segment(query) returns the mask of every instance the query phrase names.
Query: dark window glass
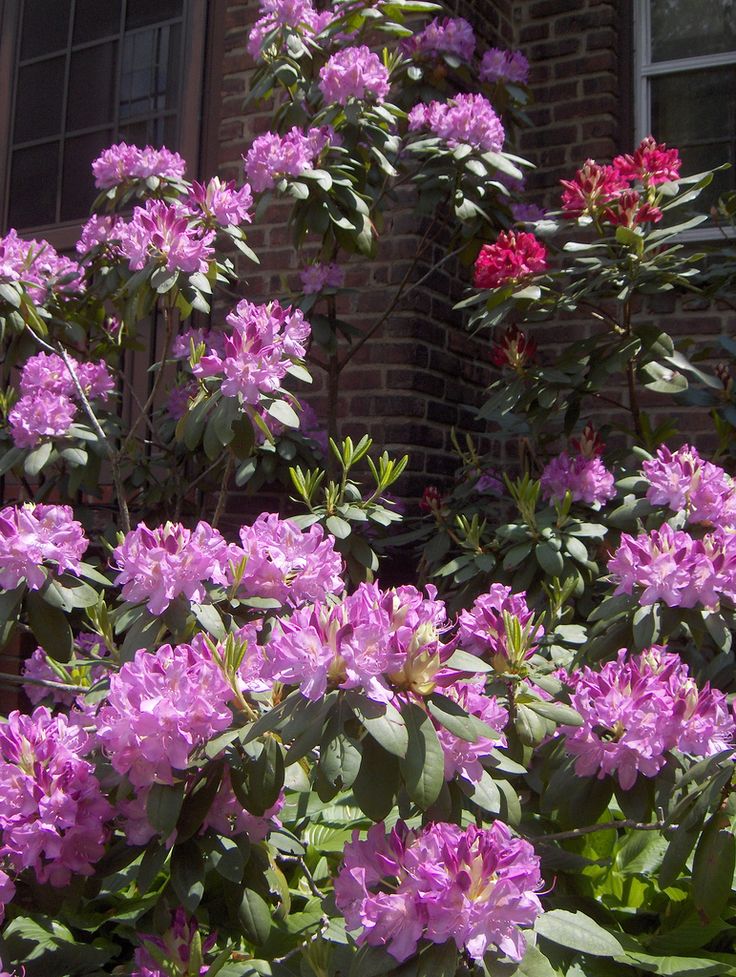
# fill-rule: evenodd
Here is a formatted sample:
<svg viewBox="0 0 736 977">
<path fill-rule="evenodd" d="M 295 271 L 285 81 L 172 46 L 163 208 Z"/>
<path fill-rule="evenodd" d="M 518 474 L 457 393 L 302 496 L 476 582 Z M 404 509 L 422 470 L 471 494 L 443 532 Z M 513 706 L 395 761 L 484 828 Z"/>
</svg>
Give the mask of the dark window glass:
<svg viewBox="0 0 736 977">
<path fill-rule="evenodd" d="M 101 38 L 119 34 L 121 13 L 121 0 L 76 0 L 73 37 L 73 43 L 77 44 L 95 40 Z M 152 0 L 152 6 L 156 6 L 156 0 Z"/>
<path fill-rule="evenodd" d="M 138 32 L 125 38 L 123 49 L 120 94 L 120 118 L 130 118 L 175 107 L 178 98 L 181 42 L 181 28 L 179 24 L 148 31 Z"/>
<path fill-rule="evenodd" d="M 76 130 L 107 123 L 114 119 L 115 109 L 116 65 L 117 42 L 111 42 L 84 48 L 71 54 L 67 114 L 67 130 Z"/>
<path fill-rule="evenodd" d="M 58 166 L 59 142 L 14 151 L 9 192 L 9 224 L 15 227 L 31 227 L 55 222 L 58 179 Z"/>
<path fill-rule="evenodd" d="M 94 185 L 94 180 L 89 161 L 94 159 L 113 142 L 113 133 L 109 129 L 99 132 L 71 138 L 65 141 L 62 184 L 60 221 L 64 221 L 77 219 L 87 214 L 98 192 Z"/>
<path fill-rule="evenodd" d="M 181 17 L 183 10 L 183 0 L 128 0 L 127 4 L 126 21 L 125 27 L 127 31 L 157 23 L 161 23 L 168 20 Z"/>
<path fill-rule="evenodd" d="M 14 142 L 20 143 L 57 135 L 61 132 L 65 63 L 65 58 L 61 57 L 34 63 L 19 69 L 16 94 Z"/>
<path fill-rule="evenodd" d="M 736 4 L 731 0 L 651 0 L 651 57 L 654 62 L 736 51 Z"/>
<path fill-rule="evenodd" d="M 71 0 L 25 0 L 23 7 L 22 36 L 20 51 L 21 61 L 65 49 L 68 43 L 68 36 Z M 107 0 L 98 0 L 99 4 L 104 5 Z"/>
</svg>

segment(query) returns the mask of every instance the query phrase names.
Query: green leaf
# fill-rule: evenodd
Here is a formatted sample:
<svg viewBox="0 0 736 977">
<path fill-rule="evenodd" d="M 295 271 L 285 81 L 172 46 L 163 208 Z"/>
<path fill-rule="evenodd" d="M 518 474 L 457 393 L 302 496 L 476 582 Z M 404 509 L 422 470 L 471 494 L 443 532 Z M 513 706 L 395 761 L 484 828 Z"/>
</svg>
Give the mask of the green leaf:
<svg viewBox="0 0 736 977">
<path fill-rule="evenodd" d="M 539 715 L 560 725 L 567 725 L 575 727 L 580 727 L 584 725 L 584 721 L 580 714 L 570 706 L 563 703 L 547 701 L 524 701 L 525 707 L 531 710 Z"/>
<path fill-rule="evenodd" d="M 728 816 L 722 812 L 717 812 L 706 827 L 696 849 L 693 861 L 693 872 L 692 891 L 694 906 L 707 921 L 712 921 L 720 915 L 731 895 L 736 858 L 736 840 L 730 828 Z"/>
<path fill-rule="evenodd" d="M 326 527 L 330 533 L 339 539 L 345 539 L 351 535 L 352 531 L 352 526 L 348 521 L 336 515 L 332 515 L 327 518 L 326 523 Z"/>
<path fill-rule="evenodd" d="M 71 628 L 65 614 L 58 608 L 47 603 L 38 591 L 29 591 L 25 598 L 25 608 L 28 614 L 29 625 L 40 646 L 44 648 L 48 655 L 56 661 L 65 662 L 69 660 L 73 646 L 73 637 Z"/>
<path fill-rule="evenodd" d="M 378 703 L 357 692 L 352 691 L 347 693 L 346 699 L 355 716 L 363 725 L 370 736 L 374 739 L 389 753 L 400 758 L 406 757 L 409 741 L 409 735 L 402 714 L 390 703 Z"/>
<path fill-rule="evenodd" d="M 427 702 L 427 707 L 431 715 L 445 728 L 456 736 L 474 744 L 480 736 L 492 739 L 500 739 L 500 734 L 490 726 L 474 716 L 468 715 L 460 705 L 452 700 L 438 693 L 433 693 Z"/>
<path fill-rule="evenodd" d="M 218 874 L 237 885 L 242 882 L 246 861 L 240 845 L 233 840 L 223 836 L 217 836 L 214 840 L 209 856 L 210 863 Z"/>
<path fill-rule="evenodd" d="M 536 545 L 535 550 L 536 559 L 540 566 L 549 576 L 558 577 L 562 575 L 564 568 L 564 561 L 561 552 L 548 540 L 544 540 Z"/>
<path fill-rule="evenodd" d="M 47 463 L 53 451 L 53 446 L 51 442 L 45 442 L 40 445 L 29 453 L 26 457 L 24 464 L 24 468 L 25 474 L 31 478 L 35 478 Z"/>
<path fill-rule="evenodd" d="M 405 757 L 400 760 L 400 769 L 410 798 L 425 811 L 437 798 L 444 782 L 444 753 L 430 718 L 416 703 L 405 703 L 400 710 L 408 732 L 408 746 Z"/>
<path fill-rule="evenodd" d="M 279 399 L 274 401 L 267 409 L 268 414 L 288 428 L 299 428 L 299 417 L 292 407 L 284 400 Z"/>
<path fill-rule="evenodd" d="M 556 909 L 544 913 L 536 920 L 535 929 L 537 934 L 558 945 L 595 956 L 616 957 L 625 953 L 624 948 L 616 936 L 608 931 L 582 912 L 571 912 L 566 910 Z"/>
<path fill-rule="evenodd" d="M 146 804 L 146 816 L 151 825 L 165 838 L 169 836 L 176 826 L 181 811 L 184 798 L 184 784 L 171 785 L 155 783 L 150 788 Z"/>
<path fill-rule="evenodd" d="M 248 940 L 258 945 L 264 944 L 268 938 L 271 928 L 271 909 L 264 899 L 251 888 L 246 887 L 243 892 L 242 900 L 238 909 L 238 918 L 244 934 Z"/>
<path fill-rule="evenodd" d="M 193 913 L 199 904 L 204 893 L 204 873 L 205 869 L 203 856 L 198 844 L 191 840 L 184 844 L 175 847 L 172 853 L 170 867 L 172 887 L 181 904 L 188 912 Z"/>
<path fill-rule="evenodd" d="M 284 760 L 281 746 L 273 736 L 265 736 L 263 742 L 263 749 L 256 759 L 251 762 L 249 773 L 249 797 L 251 814 L 262 815 L 273 806 L 278 798 L 284 783 Z"/>
<path fill-rule="evenodd" d="M 557 977 L 557 972 L 553 967 L 547 958 L 536 946 L 529 946 L 519 966 L 515 972 L 514 977 Z"/>
<path fill-rule="evenodd" d="M 400 785 L 399 761 L 396 757 L 389 754 L 371 737 L 367 737 L 362 744 L 362 758 L 360 770 L 352 786 L 353 796 L 357 805 L 368 817 L 377 822 L 387 817 L 394 805 L 396 794 Z"/>
</svg>

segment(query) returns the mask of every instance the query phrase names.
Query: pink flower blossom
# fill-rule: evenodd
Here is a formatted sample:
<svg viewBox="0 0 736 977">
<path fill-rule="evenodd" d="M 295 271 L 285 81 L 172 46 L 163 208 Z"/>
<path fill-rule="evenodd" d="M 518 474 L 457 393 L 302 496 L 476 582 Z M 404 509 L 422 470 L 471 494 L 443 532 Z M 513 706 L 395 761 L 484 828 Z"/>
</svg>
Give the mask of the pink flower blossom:
<svg viewBox="0 0 736 977">
<path fill-rule="evenodd" d="M 512 231 L 500 232 L 495 243 L 483 245 L 475 263 L 474 274 L 474 284 L 477 289 L 494 289 L 510 284 L 518 284 L 544 272 L 547 266 L 546 260 L 547 252 L 545 246 L 530 232 Z"/>
<path fill-rule="evenodd" d="M 181 180 L 187 165 L 180 155 L 169 150 L 164 147 L 158 150 L 151 146 L 139 147 L 121 142 L 106 149 L 92 164 L 92 169 L 95 179 L 95 186 L 100 189 L 108 189 L 133 180 L 142 180 L 155 177 L 161 180 Z"/>
<path fill-rule="evenodd" d="M 284 177 L 297 177 L 314 166 L 316 160 L 334 136 L 329 127 L 311 128 L 305 133 L 295 126 L 283 136 L 273 132 L 267 132 L 257 137 L 244 157 L 245 172 L 253 190 L 259 192 L 273 188 L 278 181 Z"/>
<path fill-rule="evenodd" d="M 325 599 L 328 594 L 340 594 L 345 587 L 342 578 L 343 560 L 335 550 L 332 537 L 326 535 L 317 523 L 304 532 L 290 521 L 281 519 L 275 514 L 262 513 L 251 526 L 243 526 L 240 531 L 241 547 L 230 547 L 230 562 L 236 565 L 244 556 L 247 561 L 240 589 L 243 595 L 271 598 L 294 605 Z"/>
<path fill-rule="evenodd" d="M 314 294 L 326 288 L 335 289 L 342 287 L 345 275 L 344 270 L 341 266 L 335 263 L 324 264 L 316 262 L 303 269 L 300 273 L 303 294 Z"/>
<path fill-rule="evenodd" d="M 62 715 L 52 716 L 48 709 L 39 706 L 30 717 L 16 711 L 11 713 L 6 724 L 0 727 L 0 831 L 3 837 L 0 853 L 7 858 L 17 873 L 31 867 L 39 882 L 59 887 L 66 886 L 74 875 L 93 875 L 93 865 L 102 857 L 108 834 L 106 823 L 113 816 L 112 808 L 103 795 L 92 764 L 83 758 L 91 750 L 92 742 L 85 732 Z"/>
<path fill-rule="evenodd" d="M 185 770 L 192 751 L 228 728 L 233 720 L 228 704 L 234 693 L 202 641 L 191 645 L 163 646 L 154 653 L 142 649 L 111 678 L 107 703 L 100 708 L 95 719 L 97 735 L 115 770 L 126 775 L 135 788 L 145 787 L 154 782 L 174 784 L 174 770 Z"/>
<path fill-rule="evenodd" d="M 22 674 L 24 678 L 72 684 L 88 688 L 108 674 L 108 669 L 105 665 L 95 664 L 95 658 L 106 657 L 109 653 L 99 636 L 93 634 L 85 633 L 79 635 L 76 640 L 80 652 L 64 667 L 69 680 L 62 679 L 49 663 L 49 657 L 43 648 L 37 647 L 31 656 L 23 664 Z M 77 700 L 77 694 L 60 689 L 50 688 L 28 682 L 23 687 L 25 694 L 34 706 L 46 700 L 52 705 L 62 705 L 70 708 Z M 94 658 L 89 658 L 90 653 Z"/>
<path fill-rule="evenodd" d="M 694 447 L 684 445 L 674 453 L 665 446 L 660 447 L 654 459 L 643 463 L 642 470 L 649 483 L 646 498 L 655 505 L 666 505 L 674 511 L 686 511 L 689 523 L 702 523 L 722 526 L 732 526 L 736 521 L 736 492 L 733 481 L 722 468 L 702 459 Z"/>
<path fill-rule="evenodd" d="M 271 394 L 279 390 L 292 359 L 304 357 L 311 329 L 300 309 L 284 308 L 276 301 L 263 305 L 255 305 L 243 299 L 226 319 L 233 332 L 225 336 L 222 356 L 214 346 L 192 367 L 194 375 L 199 377 L 222 376 L 221 389 L 224 396 L 231 397 L 241 396 L 244 402 L 255 405 L 262 394 Z"/>
<path fill-rule="evenodd" d="M 731 746 L 736 728 L 724 695 L 706 686 L 700 692 L 677 654 L 668 654 L 662 647 L 654 647 L 631 659 L 624 648 L 619 651 L 616 661 L 607 663 L 598 673 L 587 667 L 566 676 L 566 681 L 572 687 L 571 704 L 585 720 L 582 727 L 561 727 L 567 752 L 576 757 L 575 771 L 581 777 L 615 775 L 624 791 L 633 787 L 639 772 L 648 777 L 655 776 L 664 764 L 666 752 L 675 749 L 697 756 L 709 756 Z"/>
<path fill-rule="evenodd" d="M 206 598 L 205 581 L 227 585 L 228 546 L 221 534 L 204 521 L 200 521 L 193 530 L 186 529 L 181 524 L 168 522 L 151 530 L 143 523 L 127 534 L 123 542 L 113 550 L 113 566 L 117 572 L 116 583 L 122 586 L 122 597 L 131 602 L 147 601 L 148 610 L 155 615 L 161 614 L 178 595 L 184 595 L 188 601 L 201 602 Z"/>
<path fill-rule="evenodd" d="M 513 593 L 510 587 L 494 582 L 487 593 L 476 598 L 470 610 L 462 610 L 458 619 L 458 642 L 465 651 L 492 662 L 502 671 L 508 667 L 511 658 L 505 622 L 503 613 L 508 613 L 517 619 L 523 632 L 533 620 L 533 613 L 528 607 L 525 593 Z M 538 626 L 530 632 L 525 658 L 531 656 L 536 649 L 535 643 L 545 634 L 542 626 Z"/>
<path fill-rule="evenodd" d="M 390 90 L 389 71 L 381 61 L 366 45 L 356 47 L 346 47 L 332 55 L 320 70 L 319 86 L 326 102 L 346 105 L 350 98 L 364 100 L 369 97 L 382 104 Z"/>
<path fill-rule="evenodd" d="M 529 73 L 529 63 L 525 56 L 519 51 L 504 50 L 493 48 L 486 51 L 482 56 L 479 73 L 481 81 L 486 82 L 508 81 L 519 84 L 526 84 Z"/>
<path fill-rule="evenodd" d="M 129 262 L 131 270 L 140 270 L 151 261 L 162 262 L 168 271 L 198 272 L 207 273 L 209 260 L 215 254 L 211 245 L 216 233 L 212 230 L 204 231 L 190 224 L 190 215 L 180 207 L 158 200 L 148 199 L 143 207 L 135 207 L 130 221 L 120 226 L 120 252 Z"/>
<path fill-rule="evenodd" d="M 489 358 L 493 364 L 500 368 L 508 366 L 517 371 L 523 371 L 533 359 L 537 350 L 537 344 L 534 339 L 522 331 L 517 326 L 513 325 L 507 328 L 499 340 L 495 341 Z"/>
<path fill-rule="evenodd" d="M 256 59 L 260 58 L 265 37 L 281 28 L 287 28 L 308 37 L 321 33 L 332 20 L 334 15 L 332 11 L 316 11 L 309 0 L 264 0 L 260 5 L 263 13 L 250 31 L 247 49 L 250 55 Z"/>
<path fill-rule="evenodd" d="M 82 269 L 75 261 L 58 253 L 46 240 L 22 240 L 12 228 L 5 237 L 0 239 L 0 280 L 22 283 L 33 301 L 42 305 L 54 296 L 58 298 L 83 292 Z"/>
<path fill-rule="evenodd" d="M 613 165 L 623 180 L 641 182 L 646 186 L 654 186 L 679 179 L 681 162 L 677 149 L 667 149 L 666 144 L 658 144 L 650 134 L 644 138 L 633 154 L 620 155 L 614 158 Z"/>
<path fill-rule="evenodd" d="M 597 216 L 602 208 L 613 200 L 623 191 L 628 188 L 628 183 L 614 167 L 600 165 L 589 158 L 571 181 L 561 181 L 563 187 L 562 200 L 562 208 L 566 215 L 573 217 L 585 215 Z"/>
<path fill-rule="evenodd" d="M 251 209 L 253 205 L 253 198 L 248 183 L 238 189 L 234 181 L 223 182 L 219 177 L 214 177 L 205 185 L 197 182 L 193 183 L 187 202 L 192 208 L 201 210 L 207 219 L 214 219 L 218 224 L 226 226 L 252 222 Z"/>
<path fill-rule="evenodd" d="M 32 448 L 45 439 L 62 437 L 68 432 L 76 412 L 76 406 L 65 396 L 41 389 L 35 393 L 26 395 L 20 398 L 8 414 L 8 419 L 11 437 L 15 446 L 19 448 Z"/>
<path fill-rule="evenodd" d="M 506 746 L 506 739 L 503 732 L 508 720 L 508 713 L 494 696 L 486 696 L 481 685 L 464 682 L 451 685 L 442 690 L 444 695 L 456 702 L 470 715 L 480 719 L 499 734 L 495 739 L 481 735 L 473 742 L 460 738 L 442 726 L 437 725 L 437 736 L 444 753 L 444 775 L 446 781 L 450 781 L 458 774 L 471 783 L 478 783 L 485 772 L 480 759 L 488 756 L 494 748 Z"/>
<path fill-rule="evenodd" d="M 604 218 L 613 224 L 633 228 L 644 223 L 658 223 L 663 217 L 662 211 L 657 207 L 649 202 L 636 190 L 628 189 L 617 195 L 604 209 L 603 214 Z"/>
<path fill-rule="evenodd" d="M 35 396 L 41 392 L 46 391 L 73 399 L 78 399 L 78 393 L 68 368 L 61 356 L 42 352 L 29 358 L 21 370 L 20 389 L 23 396 Z M 80 362 L 70 357 L 76 377 L 86 396 L 92 400 L 99 399 L 106 403 L 116 383 L 104 361 L 90 361 Z"/>
<path fill-rule="evenodd" d="M 561 502 L 569 491 L 573 502 L 583 502 L 598 509 L 616 495 L 613 474 L 607 469 L 599 457 L 586 457 L 582 455 L 570 456 L 567 451 L 563 451 L 545 466 L 540 479 L 543 497 L 547 500 Z"/>
<path fill-rule="evenodd" d="M 88 542 L 81 524 L 73 519 L 72 508 L 65 506 L 27 503 L 18 507 L 9 506 L 0 510 L 0 587 L 10 591 L 15 588 L 24 580 L 30 590 L 38 590 L 45 583 L 50 568 L 44 568 L 43 564 L 53 564 L 58 573 L 70 572 L 78 576 L 80 569 L 80 560 L 87 548 Z"/>
<path fill-rule="evenodd" d="M 498 152 L 502 149 L 505 137 L 503 125 L 491 104 L 480 94 L 459 94 L 445 103 L 433 101 L 427 105 L 422 103 L 413 107 L 408 116 L 410 131 L 427 129 L 453 148 L 460 144 L 467 144 L 478 150 Z"/>
<path fill-rule="evenodd" d="M 487 830 L 473 825 L 464 830 L 453 824 L 436 823 L 418 831 L 410 831 L 402 821 L 387 835 L 383 823 L 372 826 L 363 842 L 357 830 L 345 848 L 343 863 L 335 883 L 335 900 L 350 930 L 358 930 L 357 943 L 384 947 L 400 962 L 414 955 L 421 938 L 441 945 L 453 939 L 459 951 L 465 949 L 474 960 L 481 960 L 487 949 L 494 947 L 518 962 L 528 948 L 521 927 L 531 927 L 542 909 L 537 893 L 541 886 L 539 861 L 530 842 L 513 837 L 507 826 L 496 820 Z"/>
<path fill-rule="evenodd" d="M 166 409 L 171 418 L 177 421 L 187 413 L 191 401 L 196 395 L 199 388 L 195 381 L 174 386 L 169 392 L 166 404 Z"/>
<path fill-rule="evenodd" d="M 511 205 L 511 212 L 515 222 L 520 223 L 535 223 L 545 219 L 547 213 L 543 208 L 536 204 L 532 203 L 516 203 Z"/>
<path fill-rule="evenodd" d="M 119 229 L 123 221 L 119 216 L 99 215 L 94 214 L 90 217 L 83 227 L 75 248 L 78 253 L 83 255 L 95 248 L 105 244 L 116 243 L 119 238 Z"/>
<path fill-rule="evenodd" d="M 476 40 L 472 27 L 468 21 L 460 17 L 438 17 L 433 20 L 420 32 L 404 42 L 402 46 L 409 56 L 435 56 L 443 54 L 452 55 L 467 63 L 472 60 L 476 45 Z"/>
</svg>

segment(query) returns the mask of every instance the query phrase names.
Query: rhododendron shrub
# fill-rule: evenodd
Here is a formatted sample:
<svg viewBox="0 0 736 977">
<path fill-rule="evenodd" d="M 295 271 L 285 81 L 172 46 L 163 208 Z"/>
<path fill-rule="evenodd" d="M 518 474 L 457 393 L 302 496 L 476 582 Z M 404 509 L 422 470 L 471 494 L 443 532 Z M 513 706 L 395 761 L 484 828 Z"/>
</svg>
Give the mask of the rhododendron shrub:
<svg viewBox="0 0 736 977">
<path fill-rule="evenodd" d="M 0 243 L 0 314 L 8 384 L 2 395 L 0 546 L 0 652 L 24 651 L 21 676 L 0 672 L 0 682 L 22 692 L 0 727 L 0 951 L 5 971 L 28 977 L 251 977 L 255 974 L 587 977 L 736 972 L 733 821 L 734 685 L 730 648 L 736 596 L 733 482 L 727 465 L 681 439 L 663 440 L 637 400 L 638 384 L 657 394 L 679 388 L 688 360 L 632 318 L 635 289 L 678 284 L 688 268 L 668 243 L 672 211 L 704 181 L 681 181 L 678 153 L 650 139 L 609 163 L 586 162 L 562 187 L 561 212 L 538 221 L 517 208 L 522 166 L 509 141 L 525 99 L 526 60 L 516 51 L 482 51 L 470 23 L 422 2 L 366 4 L 340 0 L 323 11 L 307 0 L 265 0 L 245 45 L 258 62 L 252 96 L 288 89 L 272 124 L 245 152 L 243 179 L 188 182 L 185 160 L 167 148 L 116 143 L 93 166 L 99 196 L 71 259 L 10 231 Z M 371 453 L 371 438 L 332 440 L 330 473 L 312 466 L 323 433 L 290 385 L 310 380 L 305 364 L 315 342 L 328 358 L 332 404 L 350 330 L 336 315 L 353 255 L 375 253 L 395 182 L 406 183 L 429 220 L 428 249 L 444 234 L 443 262 L 463 252 L 474 326 L 496 329 L 487 356 L 503 375 L 482 415 L 509 427 L 522 449 L 520 471 L 510 474 L 453 433 L 463 466 L 456 491 L 428 485 L 421 504 L 432 536 L 417 574 L 406 559 L 388 584 L 372 542 L 401 518 L 389 491 L 408 461 Z M 300 273 L 294 292 L 255 302 L 226 254 L 235 247 L 252 260 L 246 237 L 269 194 L 291 197 Z M 226 506 L 232 482 L 258 489 L 278 459 L 292 462 L 288 477 L 303 510 L 291 518 L 267 512 L 244 521 Z M 540 317 L 581 307 L 602 330 L 551 369 L 534 329 Z M 626 374 L 632 440 L 587 415 L 590 400 L 606 403 L 617 368 Z M 157 349 L 142 398 L 126 368 L 156 318 Z M 574 248 L 557 249 L 554 234 L 575 229 Z M 376 488 L 365 492 L 360 464 L 367 464 Z"/>
</svg>

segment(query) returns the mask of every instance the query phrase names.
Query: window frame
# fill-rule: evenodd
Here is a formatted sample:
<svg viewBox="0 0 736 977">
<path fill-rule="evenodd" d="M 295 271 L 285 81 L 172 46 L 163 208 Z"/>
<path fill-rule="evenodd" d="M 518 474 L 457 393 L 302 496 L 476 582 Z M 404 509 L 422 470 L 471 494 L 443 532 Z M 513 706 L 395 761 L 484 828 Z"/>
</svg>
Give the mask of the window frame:
<svg viewBox="0 0 736 977">
<path fill-rule="evenodd" d="M 206 69 L 210 75 L 212 66 L 207 55 L 208 38 L 213 22 L 221 19 L 217 15 L 222 4 L 221 0 L 186 0 L 183 23 L 181 88 L 178 114 L 179 140 L 176 149 L 188 162 L 188 176 L 197 178 L 201 161 L 203 104 L 212 79 L 205 76 Z M 14 95 L 13 89 L 20 23 L 21 0 L 0 0 L 0 136 L 5 142 L 0 157 L 0 231 L 8 233 L 7 204 L 9 189 L 11 134 L 13 121 Z M 18 229 L 23 236 L 43 237 L 59 250 L 69 250 L 75 245 L 84 219 Z"/>
<path fill-rule="evenodd" d="M 652 78 L 723 66 L 736 66 L 736 50 L 708 55 L 698 55 L 690 58 L 672 59 L 664 61 L 651 62 L 651 0 L 634 0 L 633 10 L 634 132 L 636 143 L 651 133 L 651 101 L 649 83 Z M 680 237 L 684 241 L 723 239 L 724 230 L 716 227 L 701 227 L 683 233 Z M 725 233 L 731 234 L 730 229 L 725 229 Z"/>
</svg>

